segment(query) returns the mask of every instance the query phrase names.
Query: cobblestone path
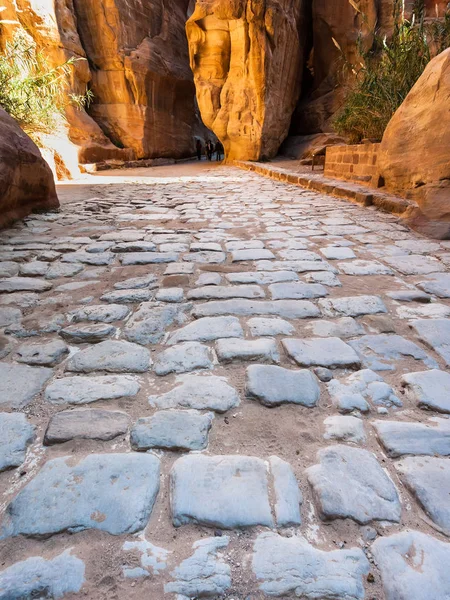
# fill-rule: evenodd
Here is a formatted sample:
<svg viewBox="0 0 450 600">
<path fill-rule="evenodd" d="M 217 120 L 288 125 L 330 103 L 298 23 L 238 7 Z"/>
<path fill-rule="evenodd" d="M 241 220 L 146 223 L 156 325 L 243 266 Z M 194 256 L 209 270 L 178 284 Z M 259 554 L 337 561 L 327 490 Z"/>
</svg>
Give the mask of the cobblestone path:
<svg viewBox="0 0 450 600">
<path fill-rule="evenodd" d="M 0 495 L 0 599 L 75 598 L 144 600 L 214 598 L 256 600 L 265 597 L 361 600 L 442 600 L 450 598 L 450 373 L 450 243 L 424 240 L 388 215 L 223 166 L 198 177 L 150 180 L 148 185 L 111 186 L 102 196 L 64 205 L 60 214 L 35 215 L 0 235 Z"/>
</svg>

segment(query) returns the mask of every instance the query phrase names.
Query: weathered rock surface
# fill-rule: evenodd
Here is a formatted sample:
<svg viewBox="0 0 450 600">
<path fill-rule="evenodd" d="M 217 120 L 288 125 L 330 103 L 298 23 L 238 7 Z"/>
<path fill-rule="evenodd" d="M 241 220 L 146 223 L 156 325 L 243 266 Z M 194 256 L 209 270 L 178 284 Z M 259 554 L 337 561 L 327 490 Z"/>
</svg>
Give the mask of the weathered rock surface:
<svg viewBox="0 0 450 600">
<path fill-rule="evenodd" d="M 37 394 L 41 392 L 45 384 L 53 374 L 52 369 L 41 367 L 32 367 L 25 365 L 19 365 L 1 362 L 0 365 L 0 406 L 3 405 L 13 408 L 18 409 L 22 408 L 29 404 Z"/>
<path fill-rule="evenodd" d="M 253 365 L 247 368 L 247 378 L 246 391 L 249 396 L 257 399 L 263 404 L 267 406 L 276 406 L 287 403 L 299 404 L 304 406 L 311 407 L 316 405 L 320 396 L 320 389 L 317 380 L 309 370 L 289 370 L 281 367 L 260 365 Z"/>
<path fill-rule="evenodd" d="M 186 341 L 193 341 L 206 342 L 229 337 L 234 338 L 239 338 L 243 337 L 243 330 L 237 317 L 228 317 L 209 317 L 201 318 L 179 329 L 168 337 L 167 344 L 171 345 Z"/>
<path fill-rule="evenodd" d="M 300 507 L 303 500 L 296 478 L 291 466 L 285 461 L 276 456 L 271 456 L 269 460 L 272 475 L 275 494 L 275 514 L 278 527 L 284 527 L 297 526 L 301 524 Z"/>
<path fill-rule="evenodd" d="M 59 340 L 55 340 L 46 343 L 32 342 L 21 345 L 16 351 L 16 360 L 19 362 L 37 366 L 54 366 L 62 361 L 64 357 L 68 354 L 69 350 L 65 343 Z"/>
<path fill-rule="evenodd" d="M 209 347 L 198 342 L 183 342 L 183 343 L 175 345 L 165 350 L 156 356 L 155 360 L 154 369 L 156 374 L 162 376 L 171 373 L 184 373 L 192 371 L 196 369 L 212 369 L 214 356 L 212 351 Z"/>
<path fill-rule="evenodd" d="M 133 397 L 138 393 L 140 386 L 138 380 L 131 376 L 125 375 L 113 375 L 109 376 L 82 377 L 80 376 L 74 377 L 67 377 L 55 380 L 46 388 L 45 397 L 49 402 L 56 404 L 85 404 L 101 400 L 110 400 L 125 397 Z"/>
<path fill-rule="evenodd" d="M 33 480 L 26 485 L 7 507 L 0 531 L 1 538 L 20 535 L 37 536 L 45 536 L 64 531 L 75 532 L 87 529 L 98 529 L 114 535 L 139 531 L 145 527 L 152 511 L 155 500 L 159 490 L 159 460 L 154 456 L 143 454 L 92 454 L 78 461 L 72 457 L 61 457 L 48 461 Z M 33 512 L 29 511 L 29 506 L 33 506 Z"/>
<path fill-rule="evenodd" d="M 0 429 L 2 433 L 0 440 L 0 472 L 12 468 L 20 466 L 25 459 L 26 451 L 29 444 L 33 441 L 35 433 L 35 429 L 27 420 L 25 415 L 21 413 L 0 413 Z"/>
<path fill-rule="evenodd" d="M 268 339 L 250 340 L 242 340 L 238 338 L 230 338 L 228 339 L 219 339 L 216 343 L 216 350 L 217 356 L 220 362 L 225 363 L 242 360 L 255 360 L 260 362 L 279 363 L 280 357 L 276 341 Z"/>
<path fill-rule="evenodd" d="M 59 201 L 57 197 L 52 172 L 35 144 L 20 128 L 16 121 L 0 107 L 0 196 L 1 200 L 0 211 L 0 228 L 7 226 L 13 221 L 24 217 L 33 211 L 53 210 L 59 208 Z"/>
<path fill-rule="evenodd" d="M 333 368 L 344 367 L 357 368 L 361 365 L 361 360 L 353 349 L 339 338 L 328 337 L 328 338 L 292 339 L 284 339 L 282 343 L 288 355 L 298 364 L 305 367 L 318 366 Z"/>
<path fill-rule="evenodd" d="M 152 363 L 149 350 L 131 342 L 121 341 L 104 341 L 90 348 L 84 349 L 72 356 L 68 362 L 66 367 L 68 371 L 88 373 L 95 371 L 106 371 L 112 373 L 137 372 L 143 372 L 147 371 Z"/>
<path fill-rule="evenodd" d="M 450 456 L 450 419 L 432 418 L 428 422 L 422 423 L 391 421 L 377 421 L 373 422 L 378 438 L 390 457 L 395 458 L 405 455 L 425 455 L 436 456 L 434 455 L 446 456 Z"/>
<path fill-rule="evenodd" d="M 325 419 L 324 424 L 326 428 L 324 435 L 324 439 L 357 443 L 364 443 L 366 439 L 363 420 L 352 416 L 334 415 Z"/>
<path fill-rule="evenodd" d="M 79 410 L 65 411 L 57 413 L 51 418 L 44 436 L 44 445 L 51 445 L 65 442 L 74 439 L 91 439 L 107 441 L 127 432 L 129 423 L 129 419 L 127 414 L 119 411 L 109 411 L 101 409 L 77 409 Z"/>
<path fill-rule="evenodd" d="M 450 346 L 449 342 L 450 328 L 450 319 L 422 319 L 412 322 L 412 327 L 417 333 L 420 340 L 433 349 L 444 359 L 446 365 L 450 365 Z"/>
<path fill-rule="evenodd" d="M 436 411 L 442 413 L 450 413 L 450 374 L 444 371 L 434 369 L 429 371 L 411 373 L 407 374 L 402 377 L 402 385 L 405 386 L 416 401 L 419 407 Z"/>
<path fill-rule="evenodd" d="M 302 3 L 283 0 L 271 0 L 266 3 L 256 3 L 250 0 L 227 3 L 220 1 L 197 0 L 195 9 L 186 26 L 191 62 L 200 110 L 205 125 L 212 130 L 223 143 L 227 157 L 231 159 L 256 160 L 264 156 L 274 156 L 288 132 L 291 118 L 300 91 L 301 67 L 304 37 L 299 29 Z M 242 65 L 252 65 L 247 70 Z"/>
</svg>

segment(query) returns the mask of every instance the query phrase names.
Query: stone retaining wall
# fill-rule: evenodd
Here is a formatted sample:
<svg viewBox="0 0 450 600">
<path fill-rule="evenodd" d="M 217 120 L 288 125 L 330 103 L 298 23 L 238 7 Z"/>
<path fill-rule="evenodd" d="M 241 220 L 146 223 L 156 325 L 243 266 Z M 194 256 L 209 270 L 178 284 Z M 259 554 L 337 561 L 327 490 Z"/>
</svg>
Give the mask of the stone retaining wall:
<svg viewBox="0 0 450 600">
<path fill-rule="evenodd" d="M 325 177 L 336 178 L 359 183 L 375 188 L 380 187 L 381 182 L 377 164 L 380 144 L 376 143 L 368 144 L 335 146 L 327 147 L 324 173 Z"/>
</svg>

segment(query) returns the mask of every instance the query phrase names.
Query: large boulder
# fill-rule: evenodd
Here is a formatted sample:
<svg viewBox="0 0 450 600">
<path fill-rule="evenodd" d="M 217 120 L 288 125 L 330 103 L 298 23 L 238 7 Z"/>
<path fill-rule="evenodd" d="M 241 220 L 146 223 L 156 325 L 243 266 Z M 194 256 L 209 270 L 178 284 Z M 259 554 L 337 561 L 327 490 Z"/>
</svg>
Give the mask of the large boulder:
<svg viewBox="0 0 450 600">
<path fill-rule="evenodd" d="M 54 179 L 50 168 L 43 158 L 38 148 L 28 135 L 23 132 L 13 118 L 0 108 L 0 228 L 8 225 L 17 219 L 22 218 L 33 211 L 39 211 L 55 209 L 59 207 L 59 202 L 56 193 Z"/>
<path fill-rule="evenodd" d="M 411 224 L 428 234 L 438 238 L 450 238 L 450 51 L 450 47 L 432 60 L 388 125 L 381 144 L 379 156 L 379 168 L 387 188 L 415 200 L 419 207 L 411 213 Z"/>
<path fill-rule="evenodd" d="M 303 50 L 305 35 L 302 31 L 303 0 L 197 0 L 195 10 L 186 27 L 189 45 L 191 65 L 194 75 L 198 102 L 204 123 L 223 141 L 228 159 L 257 160 L 261 158 L 274 156 L 288 132 L 292 114 L 299 96 L 302 72 Z"/>
</svg>

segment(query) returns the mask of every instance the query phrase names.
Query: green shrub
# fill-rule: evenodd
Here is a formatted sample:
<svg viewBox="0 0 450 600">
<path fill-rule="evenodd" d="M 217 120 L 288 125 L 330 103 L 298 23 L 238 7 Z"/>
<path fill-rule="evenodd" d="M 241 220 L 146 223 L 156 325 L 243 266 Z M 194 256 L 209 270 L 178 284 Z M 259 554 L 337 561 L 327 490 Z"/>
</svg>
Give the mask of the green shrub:
<svg viewBox="0 0 450 600">
<path fill-rule="evenodd" d="M 380 141 L 388 123 L 422 73 L 432 57 L 450 46 L 450 11 L 443 20 L 427 20 L 424 16 L 424 0 L 417 0 L 413 9 L 413 17 L 409 20 L 405 18 L 403 0 L 394 0 L 394 26 L 391 38 L 382 37 L 378 30 L 372 31 L 373 41 L 369 49 L 365 48 L 361 31 L 358 37 L 358 52 L 361 58 L 359 67 L 345 63 L 345 69 L 353 72 L 353 85 L 348 89 L 343 106 L 334 120 L 334 128 L 338 133 L 349 137 L 351 142 L 360 142 L 364 137 Z M 358 6 L 349 0 L 354 8 L 359 11 Z M 368 22 L 362 14 L 363 23 Z"/>
</svg>

